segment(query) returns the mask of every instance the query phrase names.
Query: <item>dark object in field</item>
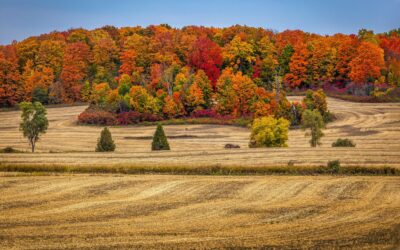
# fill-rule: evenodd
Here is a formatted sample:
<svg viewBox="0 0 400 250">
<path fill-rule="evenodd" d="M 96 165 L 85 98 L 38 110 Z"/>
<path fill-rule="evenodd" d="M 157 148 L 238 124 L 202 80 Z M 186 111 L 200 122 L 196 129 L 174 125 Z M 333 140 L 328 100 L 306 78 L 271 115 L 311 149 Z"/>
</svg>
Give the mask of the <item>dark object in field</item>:
<svg viewBox="0 0 400 250">
<path fill-rule="evenodd" d="M 332 147 L 354 147 L 357 145 L 351 140 L 346 138 L 344 139 L 338 138 L 335 143 L 334 141 L 332 144 Z"/>
<path fill-rule="evenodd" d="M 225 144 L 224 148 L 226 149 L 239 148 L 240 148 L 240 146 L 236 144 L 232 144 L 228 143 L 230 144 Z"/>
<path fill-rule="evenodd" d="M 9 146 L 7 147 L 6 147 L 2 149 L 0 149 L 0 153 L 23 153 L 22 151 L 15 149 Z"/>
</svg>

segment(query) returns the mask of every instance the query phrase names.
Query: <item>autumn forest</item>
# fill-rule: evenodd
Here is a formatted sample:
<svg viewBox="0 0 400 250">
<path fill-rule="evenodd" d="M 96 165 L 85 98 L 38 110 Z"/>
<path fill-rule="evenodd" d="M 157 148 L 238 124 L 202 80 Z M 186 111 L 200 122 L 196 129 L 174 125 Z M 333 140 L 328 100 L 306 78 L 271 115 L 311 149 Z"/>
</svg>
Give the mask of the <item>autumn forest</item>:
<svg viewBox="0 0 400 250">
<path fill-rule="evenodd" d="M 158 26 L 117 28 L 108 26 L 93 30 L 77 29 L 40 35 L 0 47 L 0 107 L 11 107 L 22 101 L 37 101 L 47 104 L 90 102 L 101 115 L 95 114 L 106 121 L 96 123 L 110 124 L 104 112 L 118 114 L 132 111 L 143 116 L 142 120 L 154 120 L 192 115 L 199 116 L 215 115 L 237 117 L 252 115 L 256 117 L 271 115 L 282 116 L 291 107 L 285 98 L 285 93 L 322 88 L 326 91 L 334 91 L 355 96 L 384 96 L 398 90 L 400 83 L 400 30 L 379 34 L 363 29 L 356 35 L 335 34 L 328 37 L 296 30 L 288 30 L 281 32 L 238 25 L 226 28 L 213 28 L 190 26 L 178 29 L 165 25 Z M 81 117 L 84 122 L 93 119 L 94 110 Z"/>
</svg>

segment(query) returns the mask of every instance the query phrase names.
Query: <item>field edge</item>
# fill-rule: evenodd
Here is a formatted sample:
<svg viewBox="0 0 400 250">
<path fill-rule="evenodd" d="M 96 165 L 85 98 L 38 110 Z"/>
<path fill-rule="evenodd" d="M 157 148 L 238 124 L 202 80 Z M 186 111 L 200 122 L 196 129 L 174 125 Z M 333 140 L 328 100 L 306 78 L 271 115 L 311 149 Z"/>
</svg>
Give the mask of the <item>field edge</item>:
<svg viewBox="0 0 400 250">
<path fill-rule="evenodd" d="M 243 166 L 212 164 L 214 165 L 136 165 L 132 164 L 82 165 L 78 164 L 74 165 L 60 164 L 16 164 L 0 163 L 0 172 L 20 172 L 33 173 L 38 172 L 61 173 L 100 173 L 123 174 L 159 174 L 182 175 L 346 175 L 361 175 L 396 176 L 400 176 L 400 168 L 385 166 L 347 166 L 336 168 L 330 168 L 326 166 Z"/>
</svg>

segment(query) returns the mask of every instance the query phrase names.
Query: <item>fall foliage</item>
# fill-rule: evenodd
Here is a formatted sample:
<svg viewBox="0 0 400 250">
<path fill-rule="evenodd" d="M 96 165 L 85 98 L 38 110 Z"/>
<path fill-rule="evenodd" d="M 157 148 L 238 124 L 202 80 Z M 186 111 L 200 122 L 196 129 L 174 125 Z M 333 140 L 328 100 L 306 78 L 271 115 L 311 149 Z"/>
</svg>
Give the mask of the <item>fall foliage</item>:
<svg viewBox="0 0 400 250">
<path fill-rule="evenodd" d="M 85 101 L 113 113 L 134 112 L 150 114 L 164 118 L 187 116 L 202 110 L 212 110 L 220 115 L 261 117 L 265 116 L 290 117 L 291 104 L 285 99 L 285 92 L 297 89 L 319 88 L 329 86 L 341 88 L 349 86 L 353 89 L 363 89 L 368 91 L 353 91 L 352 94 L 379 94 L 383 84 L 388 90 L 400 86 L 400 36 L 396 31 L 379 34 L 366 30 L 360 30 L 359 34 L 323 36 L 296 30 L 287 30 L 279 33 L 264 29 L 237 25 L 225 28 L 212 28 L 189 26 L 178 29 L 164 24 L 145 27 L 127 27 L 119 28 L 108 26 L 92 30 L 77 29 L 40 35 L 0 47 L 0 107 L 13 106 L 22 101 L 39 101 L 45 103 L 65 103 Z"/>
</svg>

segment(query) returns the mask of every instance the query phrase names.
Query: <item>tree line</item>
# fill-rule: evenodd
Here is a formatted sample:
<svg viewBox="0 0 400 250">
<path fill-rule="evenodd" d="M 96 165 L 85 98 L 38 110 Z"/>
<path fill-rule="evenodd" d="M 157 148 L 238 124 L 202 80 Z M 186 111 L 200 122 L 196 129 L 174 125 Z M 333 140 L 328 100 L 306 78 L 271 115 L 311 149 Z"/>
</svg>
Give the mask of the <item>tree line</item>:
<svg viewBox="0 0 400 250">
<path fill-rule="evenodd" d="M 288 30 L 281 32 L 238 25 L 226 28 L 210 28 L 198 26 L 189 26 L 178 29 L 165 25 L 152 25 L 147 27 L 125 27 L 119 28 L 108 26 L 92 30 L 74 29 L 31 37 L 24 40 L 0 47 L 0 107 L 13 106 L 22 101 L 37 101 L 43 103 L 69 103 L 79 101 L 89 101 L 105 106 L 118 112 L 131 109 L 143 112 L 158 113 L 168 117 L 177 116 L 213 106 L 221 113 L 239 115 L 250 112 L 264 114 L 273 110 L 273 91 L 277 82 L 282 82 L 285 89 L 308 88 L 319 87 L 323 84 L 342 86 L 351 84 L 355 88 L 372 88 L 376 85 L 385 84 L 393 87 L 400 85 L 400 29 L 380 34 L 362 28 L 357 35 L 334 34 L 328 37 L 296 30 Z"/>
</svg>

